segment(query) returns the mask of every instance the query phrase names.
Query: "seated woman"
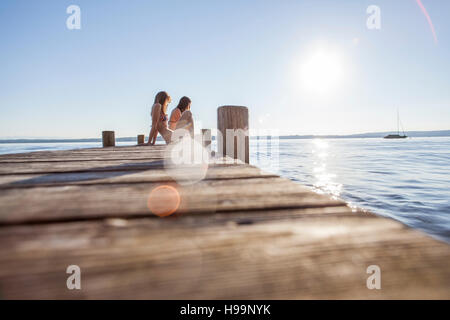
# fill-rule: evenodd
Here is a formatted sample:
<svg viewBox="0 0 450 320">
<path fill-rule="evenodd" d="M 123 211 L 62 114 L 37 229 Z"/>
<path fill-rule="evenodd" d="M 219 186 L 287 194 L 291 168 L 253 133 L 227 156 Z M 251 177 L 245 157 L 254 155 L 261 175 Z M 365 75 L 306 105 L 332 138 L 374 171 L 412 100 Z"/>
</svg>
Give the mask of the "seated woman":
<svg viewBox="0 0 450 320">
<path fill-rule="evenodd" d="M 191 104 L 191 100 L 185 96 L 180 99 L 178 106 L 172 111 L 169 122 L 169 127 L 171 130 L 182 129 L 187 130 L 190 134 L 192 138 L 193 136 L 194 130 L 192 114 L 190 110 Z"/>
<path fill-rule="evenodd" d="M 167 107 L 171 100 L 170 96 L 164 91 L 160 91 L 155 97 L 154 103 L 151 110 L 152 126 L 149 135 L 148 145 L 154 145 L 158 134 L 158 131 L 164 139 L 167 144 L 170 142 L 171 136 L 171 132 L 167 126 Z"/>
<path fill-rule="evenodd" d="M 168 145 L 171 141 L 173 131 L 168 128 L 167 106 L 171 101 L 171 97 L 164 91 L 160 91 L 156 96 L 152 108 L 151 112 L 152 122 L 152 126 L 149 135 L 149 139 L 146 145 L 154 145 L 159 132 Z M 193 122 L 192 115 L 189 110 L 185 110 L 178 121 L 175 127 L 177 129 L 182 128 L 187 130 L 192 131 L 191 135 L 193 135 Z"/>
</svg>

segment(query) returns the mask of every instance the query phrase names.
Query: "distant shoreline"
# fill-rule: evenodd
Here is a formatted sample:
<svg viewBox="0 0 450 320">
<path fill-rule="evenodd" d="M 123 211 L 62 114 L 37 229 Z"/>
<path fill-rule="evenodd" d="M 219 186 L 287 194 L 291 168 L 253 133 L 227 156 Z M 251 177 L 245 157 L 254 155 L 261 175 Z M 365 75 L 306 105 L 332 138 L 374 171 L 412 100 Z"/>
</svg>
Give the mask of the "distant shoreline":
<svg viewBox="0 0 450 320">
<path fill-rule="evenodd" d="M 386 135 L 393 132 L 377 132 L 375 133 L 368 133 L 345 135 L 287 135 L 279 136 L 280 139 L 312 139 L 316 138 L 327 139 L 337 139 L 360 138 L 382 138 Z M 95 142 L 102 142 L 101 138 L 72 139 L 43 139 L 23 138 L 17 139 L 11 138 L 9 139 L 0 139 L 0 143 L 6 144 L 7 143 L 72 143 Z M 410 131 L 405 133 L 410 137 L 450 137 L 450 130 L 439 130 L 435 131 Z M 131 142 L 136 141 L 137 137 L 122 137 L 115 140 L 118 142 Z M 250 139 L 256 139 L 260 136 L 251 136 Z M 213 140 L 215 140 L 215 136 L 213 136 Z M 157 140 L 161 140 L 159 136 Z M 264 135 L 262 138 L 266 138 Z"/>
</svg>

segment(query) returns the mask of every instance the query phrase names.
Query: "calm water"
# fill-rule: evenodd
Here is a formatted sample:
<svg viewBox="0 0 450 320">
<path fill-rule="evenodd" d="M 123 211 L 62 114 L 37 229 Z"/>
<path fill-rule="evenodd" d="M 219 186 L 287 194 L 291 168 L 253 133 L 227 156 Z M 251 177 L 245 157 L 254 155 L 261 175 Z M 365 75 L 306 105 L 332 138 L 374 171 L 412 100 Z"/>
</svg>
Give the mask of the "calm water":
<svg viewBox="0 0 450 320">
<path fill-rule="evenodd" d="M 422 230 L 435 237 L 450 243 L 450 137 L 437 138 L 417 138 L 401 140 L 369 139 L 313 139 L 279 140 L 278 152 L 268 153 L 267 142 L 263 141 L 257 145 L 256 141 L 251 141 L 251 163 L 308 186 L 320 193 L 326 193 L 345 200 L 352 206 L 358 206 L 372 211 L 378 214 L 394 218 L 409 226 Z M 101 143 L 47 143 L 45 144 L 0 144 L 0 153 L 12 153 L 45 150 L 57 150 L 92 147 L 100 147 Z M 135 142 L 122 142 L 117 145 L 131 145 Z"/>
<path fill-rule="evenodd" d="M 378 214 L 394 218 L 409 226 L 422 230 L 439 239 L 450 242 L 450 137 L 437 137 L 433 138 L 419 138 L 391 140 L 373 138 L 369 139 L 333 139 L 321 140 L 317 139 L 279 140 L 279 171 L 268 163 L 264 163 L 265 149 L 261 148 L 262 154 L 252 153 L 253 163 L 258 163 L 272 171 L 313 188 L 317 192 L 330 194 L 343 199 L 351 205 L 368 209 Z"/>
</svg>

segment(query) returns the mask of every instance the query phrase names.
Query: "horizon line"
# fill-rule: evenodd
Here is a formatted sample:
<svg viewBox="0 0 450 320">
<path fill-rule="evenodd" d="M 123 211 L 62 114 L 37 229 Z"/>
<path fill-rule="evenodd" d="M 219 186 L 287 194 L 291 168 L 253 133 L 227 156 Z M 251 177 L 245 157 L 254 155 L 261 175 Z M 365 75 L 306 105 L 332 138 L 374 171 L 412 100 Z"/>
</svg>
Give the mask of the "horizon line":
<svg viewBox="0 0 450 320">
<path fill-rule="evenodd" d="M 392 132 L 390 131 L 381 131 L 379 132 L 371 132 L 348 134 L 299 134 L 277 135 L 281 139 L 301 138 L 305 139 L 312 138 L 376 138 Z M 46 142 L 95 142 L 102 141 L 102 137 L 92 138 L 43 138 L 35 137 L 37 138 L 29 137 L 24 138 L 14 137 L 5 137 L 0 139 L 0 143 L 7 143 Z M 434 134 L 428 137 L 439 136 L 439 134 L 445 134 L 441 136 L 450 136 L 450 129 L 445 130 L 415 130 L 407 131 L 405 132 L 411 135 L 424 134 L 426 135 L 422 137 L 427 137 L 426 134 Z M 131 136 L 117 137 L 115 141 L 135 141 L 138 136 Z M 271 135 L 250 135 L 251 138 L 266 137 L 271 137 Z M 212 135 L 212 139 L 216 137 L 216 135 Z"/>
</svg>

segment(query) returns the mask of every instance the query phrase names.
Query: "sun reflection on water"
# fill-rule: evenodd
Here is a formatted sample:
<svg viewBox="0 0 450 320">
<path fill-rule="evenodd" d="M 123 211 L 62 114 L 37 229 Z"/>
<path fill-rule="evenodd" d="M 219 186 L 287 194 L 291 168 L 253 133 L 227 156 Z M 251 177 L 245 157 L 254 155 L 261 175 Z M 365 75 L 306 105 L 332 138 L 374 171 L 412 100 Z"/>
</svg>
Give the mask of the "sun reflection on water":
<svg viewBox="0 0 450 320">
<path fill-rule="evenodd" d="M 328 194 L 332 196 L 332 198 L 337 199 L 341 194 L 343 185 L 336 182 L 337 174 L 334 173 L 327 170 L 327 166 L 330 162 L 329 151 L 329 142 L 325 140 L 319 139 L 313 139 L 312 142 L 312 152 L 314 160 L 313 163 L 314 168 L 313 169 L 314 180 L 313 187 L 314 191 L 323 194 Z"/>
</svg>

